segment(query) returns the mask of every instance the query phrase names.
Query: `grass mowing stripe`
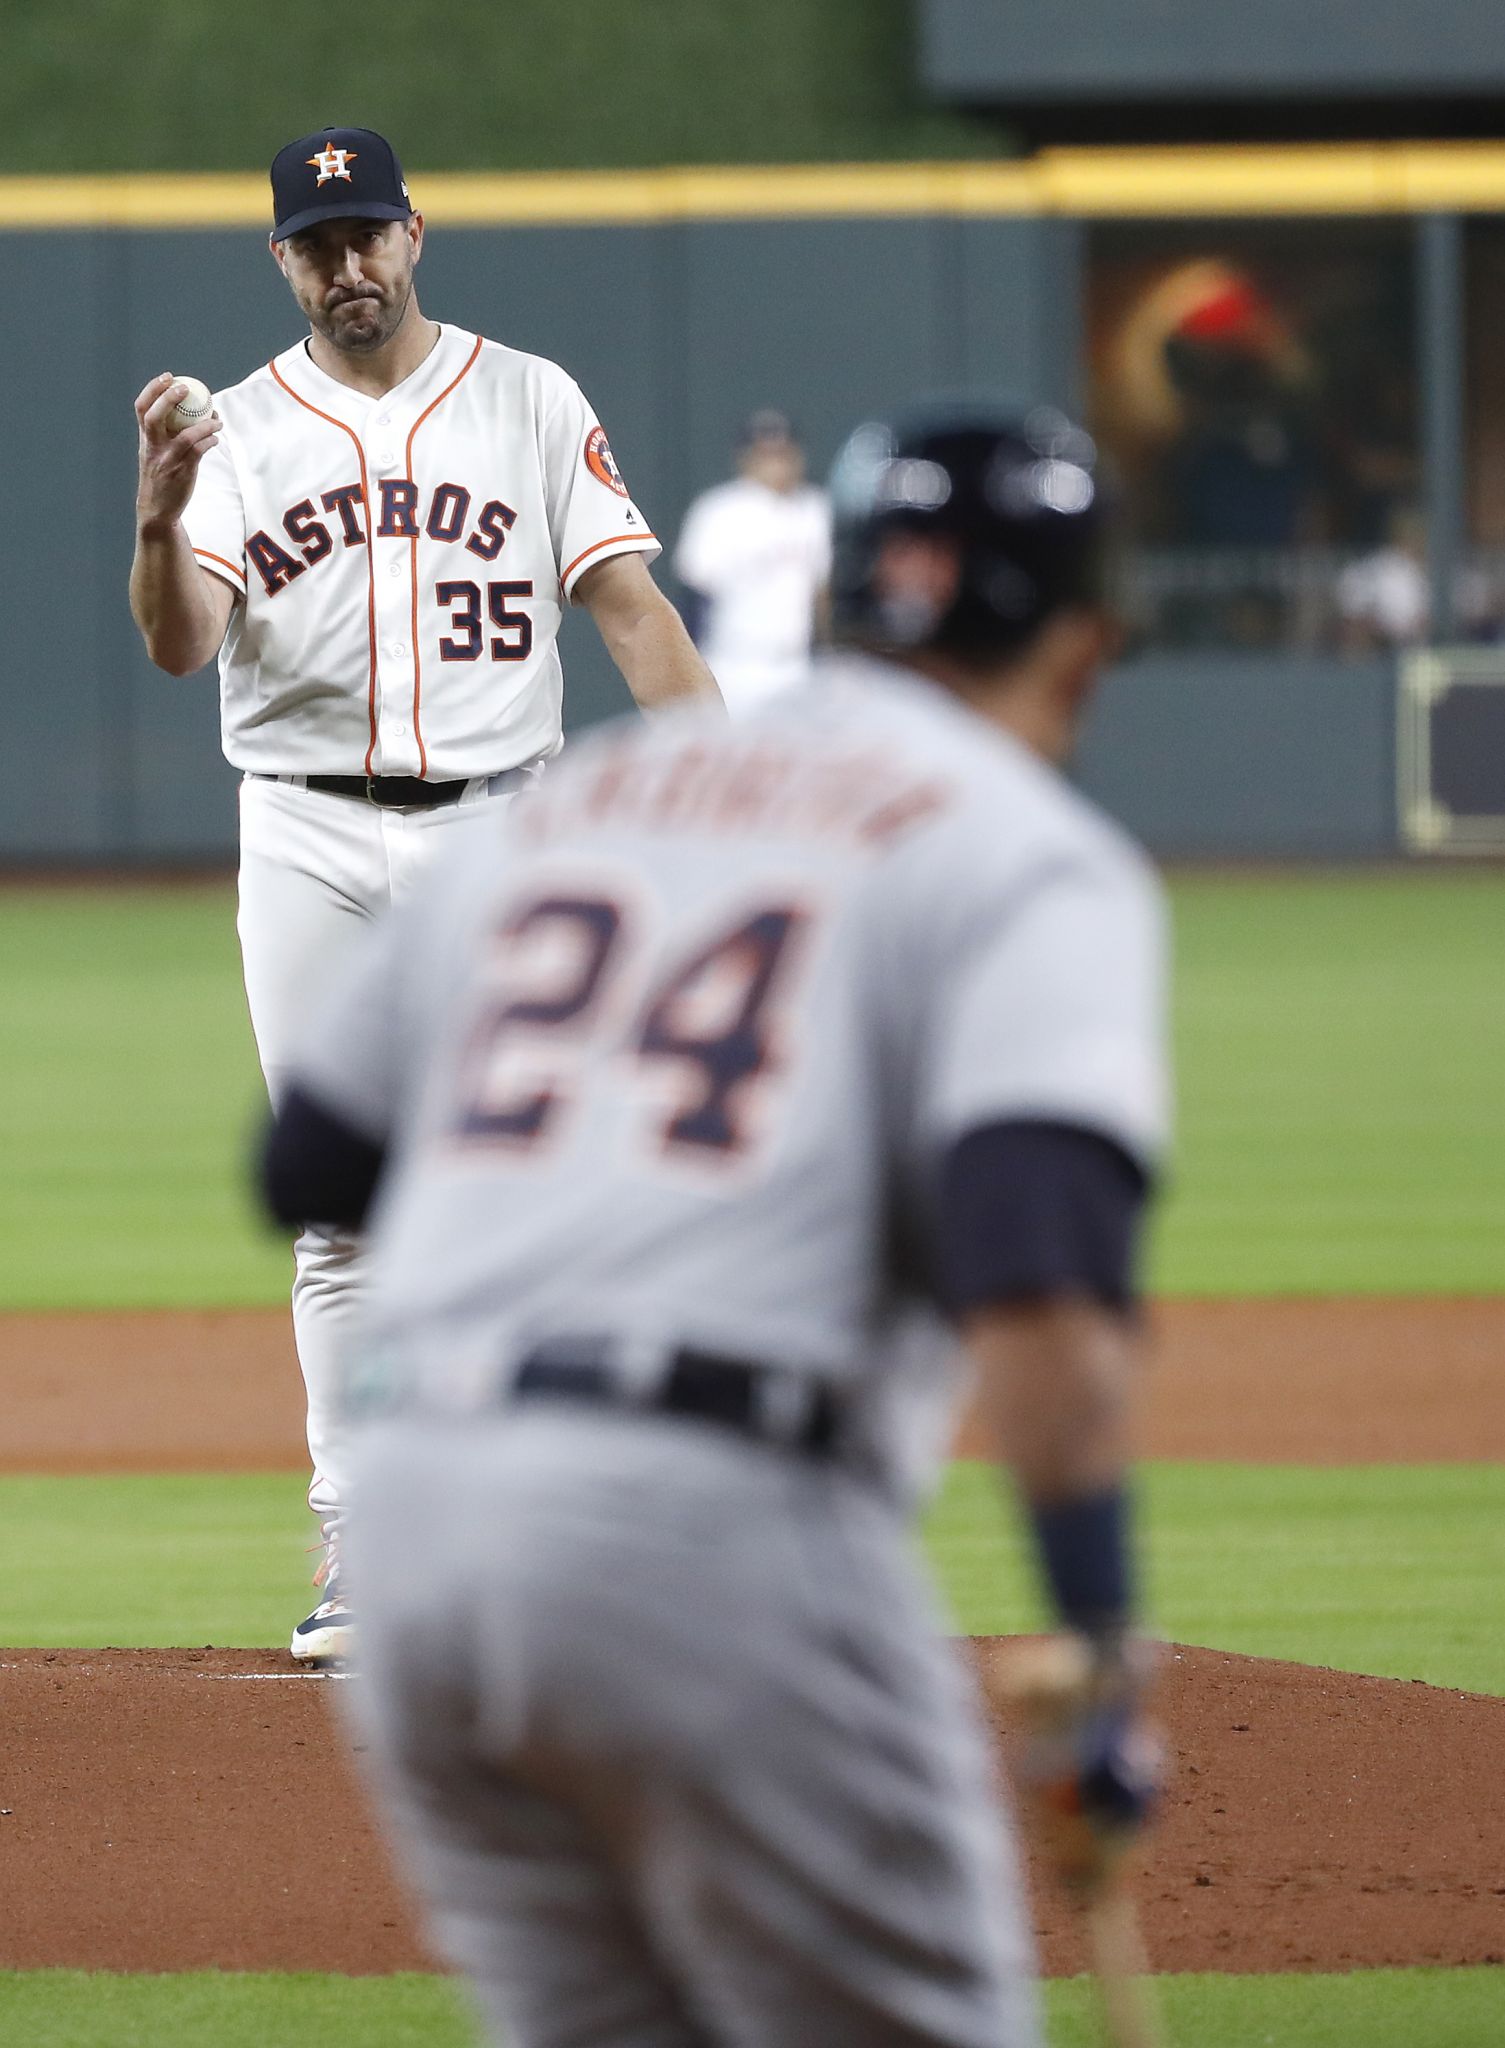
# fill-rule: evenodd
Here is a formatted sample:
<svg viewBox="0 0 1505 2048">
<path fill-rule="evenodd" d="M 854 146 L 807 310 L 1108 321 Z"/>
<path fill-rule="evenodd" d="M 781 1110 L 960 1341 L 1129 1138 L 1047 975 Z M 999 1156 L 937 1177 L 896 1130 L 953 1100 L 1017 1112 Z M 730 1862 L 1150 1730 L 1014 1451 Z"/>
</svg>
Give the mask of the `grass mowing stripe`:
<svg viewBox="0 0 1505 2048">
<path fill-rule="evenodd" d="M 73 1647 L 206 1645 L 254 1646 L 280 1644 L 312 1603 L 310 1577 L 314 1560 L 304 1553 L 317 1534 L 298 1474 L 264 1474 L 70 1477 L 0 1477 L 0 1554 L 13 1564 L 0 1588 L 0 1642 L 13 1646 Z"/>
<path fill-rule="evenodd" d="M 288 1286 L 288 1251 L 253 1218 L 245 1163 L 263 1099 L 240 977 L 233 885 L 0 892 L 0 1059 L 10 1084 L 0 1097 L 0 1149 L 8 1163 L 0 1188 L 0 1239 L 7 1247 L 0 1306 L 222 1306 L 279 1300 Z"/>
<path fill-rule="evenodd" d="M 1490 871 L 1174 877 L 1179 1142 L 1170 1191 L 1154 1236 L 1154 1283 L 1172 1294 L 1505 1292 L 1505 1203 L 1497 1164 L 1505 1149 L 1505 1011 L 1498 1001 L 1499 932 L 1505 924 L 1505 884 Z M 244 1156 L 262 1098 L 235 953 L 233 887 L 0 890 L 0 1063 L 9 1084 L 0 1095 L 0 1241 L 6 1245 L 0 1307 L 226 1305 L 283 1300 L 287 1284 L 286 1248 L 259 1231 L 244 1186 Z"/>
<path fill-rule="evenodd" d="M 1505 1467 L 1487 1465 L 1331 1468 L 1163 1463 L 1141 1468 L 1142 1529 L 1148 1572 L 1145 1606 L 1155 1626 L 1171 1640 L 1505 1695 Z M 929 1546 L 960 1630 L 977 1635 L 1046 1626 L 1028 1545 L 989 1465 L 954 1465 L 926 1524 Z"/>
<path fill-rule="evenodd" d="M 1142 1469 L 1143 1525 L 1150 1575 L 1148 1610 L 1166 1635 L 1192 1643 L 1505 1695 L 1505 1468 L 1492 1466 L 1308 1468 L 1160 1463 Z M 15 1646 L 280 1644 L 307 1599 L 312 1525 L 296 1474 L 0 1479 L 0 1552 L 15 1566 L 0 1584 L 0 1643 Z M 1044 1625 L 1028 1549 L 990 1466 L 953 1466 L 926 1523 L 927 1545 L 958 1627 L 966 1633 L 1002 1633 Z"/>
<path fill-rule="evenodd" d="M 413 1973 L 357 1978 L 312 1974 L 190 1972 L 173 1975 L 36 1971 L 0 1973 L 0 2039 L 36 2048 L 154 2048 L 174 2039 L 210 2043 L 213 2048 L 304 2048 L 312 2040 L 326 2048 L 479 2048 L 461 1990 L 445 1979 Z"/>
<path fill-rule="evenodd" d="M 190 1973 L 175 1976 L 40 1971 L 0 1973 L 0 2037 L 36 2048 L 156 2048 L 173 2037 L 214 2042 L 214 2048 L 302 2048 L 314 2038 L 325 2048 L 480 2048 L 459 1989 L 441 1979 L 408 1974 L 366 1979 L 303 1975 Z M 1179 1976 L 1159 1981 L 1167 2048 L 1356 2048 L 1479 2048 L 1500 2038 L 1503 1985 L 1499 1969 L 1357 1971 L 1347 1975 Z M 1050 2048 L 1090 2048 L 1101 2039 L 1092 1987 L 1080 1978 L 1045 1985 Z"/>
<path fill-rule="evenodd" d="M 1335 875 L 1180 875 L 1172 883 L 1176 943 L 1175 1020 L 1179 1134 L 1172 1184 L 1155 1232 L 1154 1284 L 1171 1293 L 1495 1292 L 1505 1288 L 1505 1202 L 1497 1163 L 1505 1149 L 1505 1011 L 1499 1003 L 1499 934 L 1505 927 L 1505 884 L 1491 871 Z"/>
<path fill-rule="evenodd" d="M 1502 2038 L 1505 1986 L 1498 1968 L 1363 1971 L 1345 1975 L 1179 1976 L 1160 1980 L 1159 1999 L 1165 2023 L 1165 2048 L 1333 2048 L 1481 2048 Z M 1047 1985 L 1050 2048 L 1096 2048 L 1102 2037 L 1091 1988 L 1083 1979 Z"/>
</svg>

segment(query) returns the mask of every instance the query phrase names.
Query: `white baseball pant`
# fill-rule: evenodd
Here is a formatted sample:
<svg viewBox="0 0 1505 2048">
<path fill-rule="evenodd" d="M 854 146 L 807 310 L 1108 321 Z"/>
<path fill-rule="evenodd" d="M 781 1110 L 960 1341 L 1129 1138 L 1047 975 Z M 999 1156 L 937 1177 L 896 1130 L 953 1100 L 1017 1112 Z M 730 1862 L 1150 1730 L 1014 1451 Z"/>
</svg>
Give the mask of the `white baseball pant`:
<svg viewBox="0 0 1505 2048">
<path fill-rule="evenodd" d="M 346 951 L 363 926 L 402 895 L 451 831 L 497 804 L 511 802 L 512 792 L 489 796 L 482 782 L 457 802 L 419 811 L 396 811 L 274 780 L 248 776 L 241 784 L 238 931 L 251 1021 L 269 1094 L 276 1101 L 285 1072 Z M 313 1472 L 308 1501 L 323 1523 L 337 1521 L 348 1492 L 347 1451 L 338 1410 L 340 1359 L 357 1308 L 362 1280 L 360 1242 L 346 1233 L 310 1224 L 295 1241 L 292 1310 L 296 1346 L 306 1391 L 307 1437 Z"/>
</svg>

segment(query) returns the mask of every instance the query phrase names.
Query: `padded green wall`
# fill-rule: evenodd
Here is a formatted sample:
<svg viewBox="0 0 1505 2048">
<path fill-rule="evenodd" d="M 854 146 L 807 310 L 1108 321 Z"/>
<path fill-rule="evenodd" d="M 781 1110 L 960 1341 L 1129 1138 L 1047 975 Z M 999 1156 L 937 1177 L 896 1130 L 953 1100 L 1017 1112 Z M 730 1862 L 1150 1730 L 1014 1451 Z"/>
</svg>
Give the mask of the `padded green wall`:
<svg viewBox="0 0 1505 2048">
<path fill-rule="evenodd" d="M 930 110 L 916 82 L 911 0 L 447 0 L 430 8 L 399 0 L 266 0 L 245 9 L 185 0 L 9 0 L 0 73 L 0 174 L 124 170 L 249 170 L 263 167 L 284 140 L 328 123 L 353 122 L 387 131 L 410 168 L 510 169 L 997 155 L 1006 145 L 1002 129 L 984 119 Z"/>
</svg>

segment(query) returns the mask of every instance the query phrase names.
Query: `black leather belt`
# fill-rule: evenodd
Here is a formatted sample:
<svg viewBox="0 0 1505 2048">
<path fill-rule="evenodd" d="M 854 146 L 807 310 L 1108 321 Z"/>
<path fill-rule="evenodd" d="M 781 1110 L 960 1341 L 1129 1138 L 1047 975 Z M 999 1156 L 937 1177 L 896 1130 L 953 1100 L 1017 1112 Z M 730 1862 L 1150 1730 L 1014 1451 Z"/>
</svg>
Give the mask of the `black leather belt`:
<svg viewBox="0 0 1505 2048">
<path fill-rule="evenodd" d="M 469 784 L 466 779 L 432 782 L 417 777 L 320 775 L 310 774 L 304 780 L 304 786 L 316 792 L 364 800 L 380 808 L 427 808 L 457 801 Z"/>
<path fill-rule="evenodd" d="M 511 1398 L 518 1400 L 550 1399 L 703 1420 L 766 1443 L 782 1445 L 821 1457 L 832 1455 L 837 1447 L 839 1415 L 838 1400 L 829 1385 L 789 1371 L 684 1347 L 671 1353 L 665 1375 L 644 1393 L 636 1391 L 607 1356 L 545 1347 L 524 1358 L 510 1385 Z"/>
<path fill-rule="evenodd" d="M 530 768 L 516 768 L 485 777 L 432 781 L 417 777 L 322 774 L 294 775 L 264 775 L 257 772 L 257 778 L 291 783 L 314 791 L 366 802 L 383 809 L 424 809 L 457 802 L 475 782 L 484 783 L 488 794 L 498 794 L 521 787 L 532 777 Z"/>
</svg>

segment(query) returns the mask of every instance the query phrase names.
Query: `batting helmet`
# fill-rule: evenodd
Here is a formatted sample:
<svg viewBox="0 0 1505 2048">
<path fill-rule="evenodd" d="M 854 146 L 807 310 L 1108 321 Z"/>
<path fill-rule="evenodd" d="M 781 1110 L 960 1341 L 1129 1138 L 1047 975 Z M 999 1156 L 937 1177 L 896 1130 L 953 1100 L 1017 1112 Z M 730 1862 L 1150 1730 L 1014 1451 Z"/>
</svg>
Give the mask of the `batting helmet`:
<svg viewBox="0 0 1505 2048">
<path fill-rule="evenodd" d="M 968 661 L 1005 656 L 1024 644 L 1049 615 L 1069 605 L 1102 603 L 1106 584 L 1105 517 L 1095 446 L 1087 433 L 1051 407 L 1039 406 L 1023 413 L 961 402 L 934 406 L 894 422 L 869 422 L 854 430 L 838 455 L 829 479 L 835 533 L 831 593 L 833 634 L 837 639 L 892 653 L 935 649 Z M 945 537 L 957 544 L 959 573 L 955 594 L 942 608 L 883 592 L 877 572 L 882 543 L 893 532 Z"/>
</svg>

